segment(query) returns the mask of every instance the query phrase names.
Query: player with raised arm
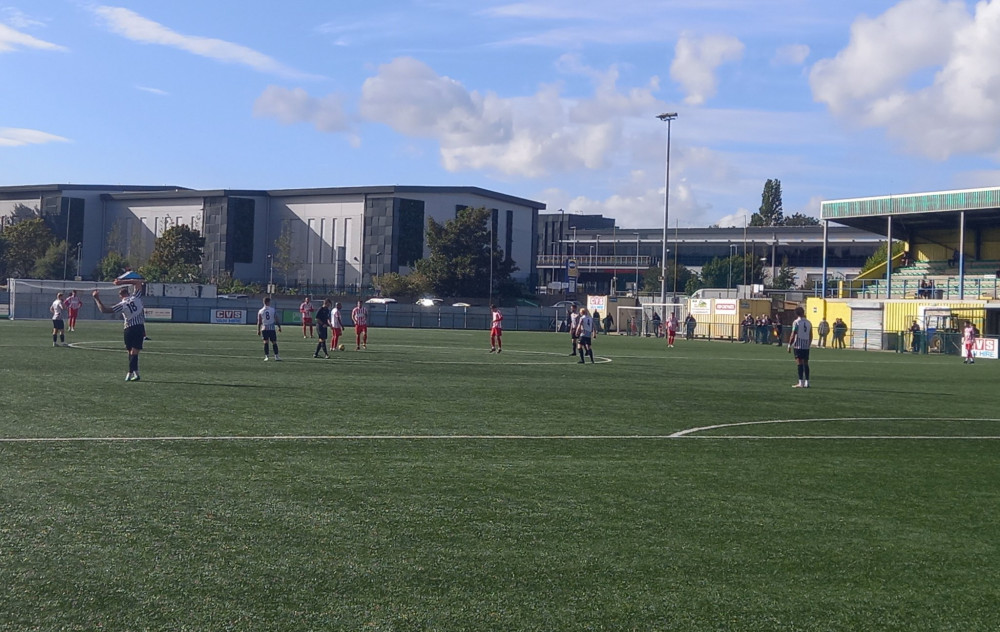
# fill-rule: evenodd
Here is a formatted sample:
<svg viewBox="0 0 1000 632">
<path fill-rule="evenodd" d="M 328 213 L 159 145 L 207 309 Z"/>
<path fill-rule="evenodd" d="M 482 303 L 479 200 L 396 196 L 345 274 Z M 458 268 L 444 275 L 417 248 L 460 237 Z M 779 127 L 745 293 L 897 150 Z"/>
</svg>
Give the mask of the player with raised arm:
<svg viewBox="0 0 1000 632">
<path fill-rule="evenodd" d="M 50 312 L 52 315 L 52 335 L 53 347 L 64 346 L 68 346 L 65 342 L 65 327 L 63 319 L 63 314 L 65 310 L 64 297 L 64 293 L 58 292 L 56 298 L 50 306 Z"/>
<path fill-rule="evenodd" d="M 491 325 L 491 333 L 490 338 L 491 346 L 490 353 L 502 353 L 502 326 L 503 316 L 501 310 L 493 303 L 490 307 L 492 316 Z"/>
<path fill-rule="evenodd" d="M 326 342 L 330 325 L 331 303 L 330 299 L 324 299 L 320 308 L 316 313 L 316 317 L 317 335 L 319 339 L 316 349 L 314 353 L 314 358 L 318 358 L 322 349 L 325 359 L 329 359 L 329 355 Z"/>
<path fill-rule="evenodd" d="M 343 326 L 341 313 L 342 305 L 339 301 L 334 306 L 334 308 L 331 313 L 330 324 L 331 322 L 331 334 L 332 350 L 341 350 L 339 340 L 343 330 Z"/>
<path fill-rule="evenodd" d="M 362 300 L 358 299 L 356 306 L 352 309 L 351 316 L 354 324 L 356 335 L 356 350 L 362 348 L 367 349 L 368 312 Z"/>
<path fill-rule="evenodd" d="M 82 301 L 77 294 L 77 290 L 72 290 L 69 296 L 65 299 L 64 304 L 68 313 L 68 326 L 70 331 L 75 331 L 75 326 L 79 310 L 82 306 Z"/>
<path fill-rule="evenodd" d="M 99 312 L 108 314 L 113 313 L 122 315 L 124 322 L 124 343 L 128 353 L 129 361 L 129 371 L 126 377 L 126 381 L 139 381 L 139 354 L 143 347 L 143 342 L 145 338 L 145 324 L 144 309 L 142 299 L 145 295 L 146 286 L 144 280 L 133 273 L 127 273 L 114 280 L 115 285 L 132 287 L 122 287 L 119 291 L 120 302 L 110 307 L 104 305 L 99 296 L 99 290 L 94 290 L 92 294 Z"/>
<path fill-rule="evenodd" d="M 800 306 L 795 309 L 796 318 L 793 323 L 788 345 L 788 353 L 794 352 L 794 357 L 797 365 L 798 381 L 793 388 L 809 388 L 810 371 L 809 366 L 809 357 L 812 338 L 812 324 L 805 316 L 804 309 Z"/>
<path fill-rule="evenodd" d="M 261 337 L 263 341 L 264 354 L 264 361 L 269 361 L 268 344 L 270 342 L 273 348 L 275 361 L 281 361 L 278 348 L 276 333 L 281 331 L 281 325 L 277 320 L 277 316 L 275 308 L 271 306 L 271 298 L 266 296 L 263 300 L 263 307 L 259 310 L 257 320 L 257 335 Z"/>
</svg>

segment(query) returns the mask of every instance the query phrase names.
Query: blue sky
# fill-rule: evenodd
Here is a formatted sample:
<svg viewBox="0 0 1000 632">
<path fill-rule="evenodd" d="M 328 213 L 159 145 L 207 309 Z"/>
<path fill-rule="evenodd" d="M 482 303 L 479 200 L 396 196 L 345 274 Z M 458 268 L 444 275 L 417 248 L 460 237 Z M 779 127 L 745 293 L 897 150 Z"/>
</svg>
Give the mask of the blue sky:
<svg viewBox="0 0 1000 632">
<path fill-rule="evenodd" d="M 0 1 L 0 74 L 5 82 L 0 117 L 0 186 L 60 183 L 174 185 L 196 188 L 262 189 L 378 185 L 472 185 L 544 202 L 550 211 L 606 214 L 625 228 L 662 226 L 666 127 L 655 115 L 677 111 L 671 138 L 670 226 L 740 225 L 758 207 L 765 179 L 781 180 L 785 212 L 817 216 L 823 199 L 1000 185 L 1000 0 L 974 2 L 934 0 L 754 0 L 532 0 L 528 2 L 422 0 L 357 3 L 305 0 L 126 1 L 104 4 L 74 0 Z"/>
</svg>

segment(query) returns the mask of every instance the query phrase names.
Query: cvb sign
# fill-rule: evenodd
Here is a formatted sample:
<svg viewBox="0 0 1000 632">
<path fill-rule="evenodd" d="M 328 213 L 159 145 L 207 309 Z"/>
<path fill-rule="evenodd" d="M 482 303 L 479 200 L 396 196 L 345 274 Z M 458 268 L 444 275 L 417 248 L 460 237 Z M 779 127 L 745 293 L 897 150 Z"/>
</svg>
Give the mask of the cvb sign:
<svg viewBox="0 0 1000 632">
<path fill-rule="evenodd" d="M 240 309 L 213 309 L 211 316 L 211 324 L 246 324 L 246 310 Z"/>
</svg>

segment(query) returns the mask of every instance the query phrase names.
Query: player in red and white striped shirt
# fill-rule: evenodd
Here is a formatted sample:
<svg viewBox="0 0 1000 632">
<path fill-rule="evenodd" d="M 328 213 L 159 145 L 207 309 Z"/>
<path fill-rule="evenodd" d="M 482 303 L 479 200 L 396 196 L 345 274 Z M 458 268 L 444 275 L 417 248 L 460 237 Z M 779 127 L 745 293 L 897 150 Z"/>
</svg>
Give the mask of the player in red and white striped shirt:
<svg viewBox="0 0 1000 632">
<path fill-rule="evenodd" d="M 368 312 L 363 302 L 359 299 L 356 306 L 352 309 L 351 316 L 355 328 L 356 336 L 356 350 L 359 350 L 362 346 L 367 349 Z"/>
<path fill-rule="evenodd" d="M 495 305 L 491 304 L 492 319 L 491 326 L 491 333 L 490 338 L 491 346 L 490 353 L 502 353 L 502 327 L 503 315 L 499 308 Z"/>
</svg>

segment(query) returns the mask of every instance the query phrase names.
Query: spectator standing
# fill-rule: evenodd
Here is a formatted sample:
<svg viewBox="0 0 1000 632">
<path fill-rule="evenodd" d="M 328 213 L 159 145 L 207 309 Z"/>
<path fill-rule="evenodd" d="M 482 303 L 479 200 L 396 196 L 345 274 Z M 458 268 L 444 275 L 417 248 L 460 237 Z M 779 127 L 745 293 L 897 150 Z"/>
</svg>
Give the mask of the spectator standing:
<svg viewBox="0 0 1000 632">
<path fill-rule="evenodd" d="M 827 338 L 830 332 L 830 325 L 824 316 L 819 323 L 817 328 L 818 338 L 818 347 L 827 347 Z"/>
</svg>

